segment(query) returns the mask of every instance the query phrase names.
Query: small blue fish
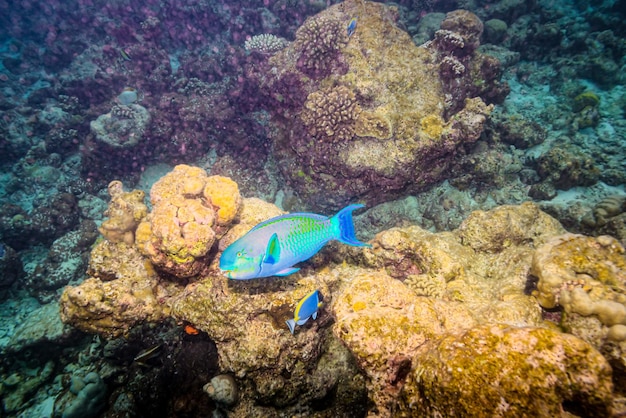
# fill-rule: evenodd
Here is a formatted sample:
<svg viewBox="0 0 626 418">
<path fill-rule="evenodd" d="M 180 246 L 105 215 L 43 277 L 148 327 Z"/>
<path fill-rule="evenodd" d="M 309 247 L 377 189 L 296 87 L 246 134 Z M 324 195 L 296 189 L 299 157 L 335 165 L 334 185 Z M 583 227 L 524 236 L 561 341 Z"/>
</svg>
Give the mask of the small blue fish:
<svg viewBox="0 0 626 418">
<path fill-rule="evenodd" d="M 317 318 L 318 310 L 323 304 L 323 296 L 317 289 L 304 297 L 297 305 L 294 312 L 294 318 L 286 321 L 287 324 L 291 333 L 294 334 L 295 326 L 305 324 L 309 318 L 313 318 L 314 321 Z"/>
<path fill-rule="evenodd" d="M 355 31 L 357 26 L 357 18 L 352 18 L 347 27 L 347 34 L 349 38 Z"/>
<path fill-rule="evenodd" d="M 365 206 L 361 204 L 354 204 L 346 207 L 330 218 L 322 215 L 307 213 L 296 213 L 279 216 L 260 223 L 224 250 L 220 258 L 220 269 L 228 278 L 242 280 L 274 276 L 286 276 L 296 272 L 300 269 L 293 266 L 297 263 L 307 260 L 318 252 L 327 242 L 334 239 L 352 246 L 371 246 L 358 240 L 355 235 L 352 217 L 352 212 Z"/>
</svg>

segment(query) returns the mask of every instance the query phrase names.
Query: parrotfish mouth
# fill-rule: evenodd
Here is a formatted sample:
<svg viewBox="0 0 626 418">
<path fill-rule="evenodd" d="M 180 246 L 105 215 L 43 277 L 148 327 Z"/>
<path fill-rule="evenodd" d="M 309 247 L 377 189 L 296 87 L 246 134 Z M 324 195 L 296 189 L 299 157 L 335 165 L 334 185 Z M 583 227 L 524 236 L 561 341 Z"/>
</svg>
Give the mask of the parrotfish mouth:
<svg viewBox="0 0 626 418">
<path fill-rule="evenodd" d="M 221 274 L 225 276 L 230 279 L 231 279 L 232 271 L 228 270 L 226 270 L 220 269 Z"/>
</svg>

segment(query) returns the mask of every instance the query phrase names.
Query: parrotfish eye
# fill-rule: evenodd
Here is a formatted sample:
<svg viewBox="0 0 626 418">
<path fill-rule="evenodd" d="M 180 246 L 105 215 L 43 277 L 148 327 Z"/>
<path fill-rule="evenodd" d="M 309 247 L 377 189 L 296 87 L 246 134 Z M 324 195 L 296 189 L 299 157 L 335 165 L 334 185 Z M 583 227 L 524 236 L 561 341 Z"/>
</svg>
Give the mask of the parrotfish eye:
<svg viewBox="0 0 626 418">
<path fill-rule="evenodd" d="M 238 253 L 236 254 L 238 258 L 240 258 L 244 256 L 245 254 L 245 252 L 243 251 L 238 251 L 240 252 L 236 252 Z"/>
</svg>

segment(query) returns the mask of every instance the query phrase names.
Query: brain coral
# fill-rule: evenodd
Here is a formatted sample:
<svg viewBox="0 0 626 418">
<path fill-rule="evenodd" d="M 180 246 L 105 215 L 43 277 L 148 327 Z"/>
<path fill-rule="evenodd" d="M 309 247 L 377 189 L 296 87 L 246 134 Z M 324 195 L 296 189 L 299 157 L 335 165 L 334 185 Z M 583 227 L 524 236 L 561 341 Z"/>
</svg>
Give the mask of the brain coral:
<svg viewBox="0 0 626 418">
<path fill-rule="evenodd" d="M 241 200 L 236 183 L 227 178 L 218 176 L 208 177 L 205 171 L 199 168 L 185 165 L 179 165 L 153 185 L 150 195 L 153 210 L 137 228 L 135 243 L 139 249 L 158 268 L 180 278 L 190 277 L 198 273 L 205 265 L 207 256 L 216 239 L 223 234 L 238 212 Z"/>
<path fill-rule="evenodd" d="M 476 141 L 491 110 L 478 96 L 467 94 L 455 103 L 454 112 L 446 113 L 447 100 L 439 71 L 442 54 L 434 47 L 417 47 L 410 36 L 396 26 L 397 10 L 379 3 L 360 1 L 347 1 L 338 5 L 332 6 L 306 21 L 298 31 L 295 42 L 272 56 L 260 80 L 261 87 L 277 104 L 268 109 L 272 114 L 274 149 L 288 183 L 308 204 L 321 210 L 333 210 L 355 199 L 366 200 L 368 204 L 376 204 L 410 190 L 420 190 L 446 177 L 451 158 L 460 144 Z M 474 32 L 460 25 L 449 28 L 450 33 L 457 27 L 463 32 L 455 36 L 462 45 L 472 45 L 476 40 Z M 481 72 L 467 72 L 461 80 L 462 87 L 481 83 Z M 358 17 L 357 30 L 347 37 L 347 26 L 353 17 Z M 467 68 L 478 52 L 473 50 L 463 65 Z M 481 21 L 472 14 L 474 24 Z"/>
</svg>

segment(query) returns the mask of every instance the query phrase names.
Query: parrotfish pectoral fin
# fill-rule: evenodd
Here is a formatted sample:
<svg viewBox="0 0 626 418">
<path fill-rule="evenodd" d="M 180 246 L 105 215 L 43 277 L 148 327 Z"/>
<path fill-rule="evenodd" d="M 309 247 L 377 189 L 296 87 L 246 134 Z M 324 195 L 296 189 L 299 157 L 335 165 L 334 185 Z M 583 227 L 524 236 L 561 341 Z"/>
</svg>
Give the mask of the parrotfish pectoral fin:
<svg viewBox="0 0 626 418">
<path fill-rule="evenodd" d="M 296 322 L 292 319 L 290 319 L 286 321 L 286 323 L 292 335 L 293 334 L 294 334 Z"/>
<path fill-rule="evenodd" d="M 286 276 L 294 273 L 300 270 L 300 268 L 290 267 L 292 268 L 287 268 L 280 271 L 274 274 L 274 276 Z"/>
<path fill-rule="evenodd" d="M 280 255 L 280 246 L 278 238 L 276 232 L 270 238 L 266 251 L 265 259 L 262 262 L 270 264 L 275 264 L 278 262 Z"/>
<path fill-rule="evenodd" d="M 362 204 L 353 204 L 344 208 L 340 211 L 331 219 L 331 223 L 338 223 L 339 233 L 335 238 L 336 239 L 343 243 L 354 246 L 358 246 L 371 247 L 371 245 L 360 241 L 355 237 L 354 225 L 352 216 L 352 212 L 365 206 Z"/>
</svg>

